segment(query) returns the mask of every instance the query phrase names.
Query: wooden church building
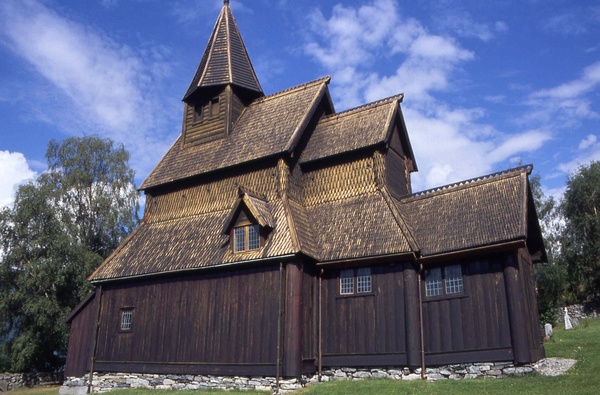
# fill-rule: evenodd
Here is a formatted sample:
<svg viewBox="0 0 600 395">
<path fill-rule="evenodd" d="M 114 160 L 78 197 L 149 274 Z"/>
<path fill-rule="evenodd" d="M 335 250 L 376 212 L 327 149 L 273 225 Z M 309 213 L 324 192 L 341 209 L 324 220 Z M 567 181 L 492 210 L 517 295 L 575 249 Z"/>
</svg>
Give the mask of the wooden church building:
<svg viewBox="0 0 600 395">
<path fill-rule="evenodd" d="M 265 97 L 226 0 L 185 97 L 182 133 L 140 187 L 147 197 L 143 222 L 89 278 L 96 289 L 69 314 L 70 335 L 65 376 L 83 376 L 90 371 L 183 374 L 253 375 L 295 377 L 326 367 L 417 367 L 471 362 L 510 361 L 524 364 L 543 358 L 534 283 L 534 264 L 546 258 L 528 179 L 531 165 L 413 194 L 410 175 L 418 169 L 400 107 L 402 94 L 342 112 L 336 112 L 328 88 L 329 78 L 322 78 Z"/>
</svg>

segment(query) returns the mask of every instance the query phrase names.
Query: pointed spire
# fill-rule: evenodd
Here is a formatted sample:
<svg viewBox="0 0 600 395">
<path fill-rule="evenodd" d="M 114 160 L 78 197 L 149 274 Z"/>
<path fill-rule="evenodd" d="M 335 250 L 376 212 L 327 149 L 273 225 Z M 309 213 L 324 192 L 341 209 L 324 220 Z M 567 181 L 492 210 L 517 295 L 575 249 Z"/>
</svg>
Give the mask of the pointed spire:
<svg viewBox="0 0 600 395">
<path fill-rule="evenodd" d="M 185 101 L 199 89 L 205 87 L 225 85 L 229 84 L 247 89 L 262 94 L 263 92 L 250 60 L 238 28 L 230 8 L 228 0 L 224 0 L 224 4 L 193 80 L 183 99 Z"/>
</svg>

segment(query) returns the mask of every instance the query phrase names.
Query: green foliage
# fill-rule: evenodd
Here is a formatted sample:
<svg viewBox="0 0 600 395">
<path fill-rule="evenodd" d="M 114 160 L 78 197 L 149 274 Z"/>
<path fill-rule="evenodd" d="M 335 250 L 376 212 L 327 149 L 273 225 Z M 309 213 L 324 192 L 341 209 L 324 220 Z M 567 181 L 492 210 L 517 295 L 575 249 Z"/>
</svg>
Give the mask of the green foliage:
<svg viewBox="0 0 600 395">
<path fill-rule="evenodd" d="M 92 289 L 85 279 L 137 224 L 138 196 L 133 184 L 133 171 L 127 167 L 128 154 L 122 147 L 114 148 L 112 142 L 94 137 L 68 139 L 60 144 L 51 140 L 47 154 L 49 169 L 34 182 L 21 186 L 16 195 L 13 209 L 3 209 L 0 215 L 1 248 L 0 265 L 0 343 L 9 366 L 12 371 L 51 371 L 63 365 L 67 345 L 68 329 L 64 319 L 72 309 Z"/>
<path fill-rule="evenodd" d="M 562 231 L 562 223 L 560 216 L 559 206 L 552 196 L 548 197 L 543 192 L 539 175 L 530 177 L 530 186 L 542 232 L 548 256 L 548 263 L 537 264 L 535 268 L 536 274 L 537 295 L 540 314 L 540 320 L 544 323 L 550 323 L 555 324 L 557 320 L 556 309 L 562 306 L 565 300 L 565 292 L 567 288 L 567 268 L 560 259 Z"/>
<path fill-rule="evenodd" d="M 593 162 L 588 166 L 582 166 L 568 178 L 562 209 L 566 222 L 562 240 L 562 248 L 563 258 L 568 267 L 569 281 L 569 290 L 577 302 L 583 302 L 588 299 L 600 297 L 600 162 Z"/>
</svg>

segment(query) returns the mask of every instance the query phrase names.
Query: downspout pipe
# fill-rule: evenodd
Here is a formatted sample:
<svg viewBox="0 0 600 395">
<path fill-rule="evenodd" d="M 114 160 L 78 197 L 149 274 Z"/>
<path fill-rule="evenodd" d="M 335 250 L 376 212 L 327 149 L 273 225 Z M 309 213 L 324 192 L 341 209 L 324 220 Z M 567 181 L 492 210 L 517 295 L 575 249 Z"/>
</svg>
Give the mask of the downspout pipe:
<svg viewBox="0 0 600 395">
<path fill-rule="evenodd" d="M 424 324 L 423 313 L 422 290 L 422 278 L 424 270 L 422 262 L 419 264 L 418 281 L 419 307 L 419 316 L 420 334 L 421 356 L 421 379 L 424 380 L 427 378 L 426 374 L 425 353 Z"/>
<path fill-rule="evenodd" d="M 87 391 L 88 394 L 92 393 L 93 371 L 94 373 L 95 362 L 97 353 L 99 332 L 100 322 L 101 318 L 102 302 L 102 296 L 103 294 L 102 289 L 102 285 L 99 285 L 97 291 L 98 295 L 97 310 L 96 322 L 94 334 L 94 339 L 92 349 L 91 363 L 90 364 L 89 381 Z"/>
<path fill-rule="evenodd" d="M 277 350 L 276 373 L 276 386 L 275 393 L 279 395 L 279 384 L 281 373 L 281 358 L 282 327 L 283 305 L 283 264 L 284 263 L 280 262 L 279 273 L 279 293 L 278 297 L 279 301 L 278 317 L 277 326 Z"/>
<path fill-rule="evenodd" d="M 324 272 L 321 268 L 319 278 L 319 293 L 318 316 L 318 381 L 320 382 L 322 379 L 322 281 Z"/>
</svg>

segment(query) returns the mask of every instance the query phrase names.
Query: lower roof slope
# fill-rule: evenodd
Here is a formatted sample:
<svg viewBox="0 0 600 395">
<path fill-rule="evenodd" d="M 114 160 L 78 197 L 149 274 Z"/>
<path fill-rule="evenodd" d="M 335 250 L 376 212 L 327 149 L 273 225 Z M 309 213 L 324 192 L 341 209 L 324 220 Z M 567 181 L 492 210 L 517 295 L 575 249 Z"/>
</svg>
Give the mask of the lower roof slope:
<svg viewBox="0 0 600 395">
<path fill-rule="evenodd" d="M 274 218 L 275 224 L 263 247 L 257 250 L 234 254 L 229 243 L 229 235 L 223 234 L 222 230 L 231 210 L 224 210 L 177 219 L 142 223 L 101 265 L 88 279 L 92 281 L 115 279 L 170 272 L 184 271 L 244 261 L 270 258 L 292 254 L 297 252 L 290 238 L 290 233 L 282 200 L 268 202 L 268 209 Z"/>
<path fill-rule="evenodd" d="M 398 202 L 410 216 L 410 220 L 423 256 L 427 256 L 491 245 L 527 238 L 527 201 L 528 197 L 527 174 L 531 172 L 532 166 L 526 166 L 419 193 Z"/>
</svg>

